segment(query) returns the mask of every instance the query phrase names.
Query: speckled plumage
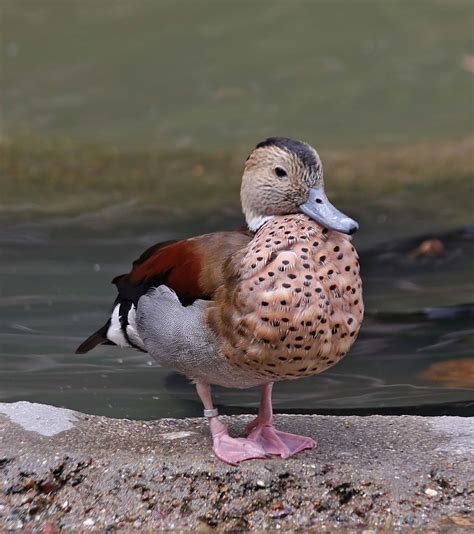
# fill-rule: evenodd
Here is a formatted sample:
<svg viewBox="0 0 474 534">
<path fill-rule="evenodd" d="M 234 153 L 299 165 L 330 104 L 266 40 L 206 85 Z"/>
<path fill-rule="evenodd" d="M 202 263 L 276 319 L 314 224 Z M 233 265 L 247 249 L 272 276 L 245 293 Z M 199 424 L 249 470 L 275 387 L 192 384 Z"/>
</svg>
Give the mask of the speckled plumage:
<svg viewBox="0 0 474 534">
<path fill-rule="evenodd" d="M 364 313 L 358 257 L 348 235 L 326 229 L 305 215 L 275 216 L 259 229 L 251 243 L 231 259 L 226 270 L 227 278 L 208 310 L 208 322 L 218 337 L 220 353 L 235 367 L 249 371 L 267 381 L 285 380 L 318 374 L 339 361 L 347 352 L 357 337 Z"/>
</svg>

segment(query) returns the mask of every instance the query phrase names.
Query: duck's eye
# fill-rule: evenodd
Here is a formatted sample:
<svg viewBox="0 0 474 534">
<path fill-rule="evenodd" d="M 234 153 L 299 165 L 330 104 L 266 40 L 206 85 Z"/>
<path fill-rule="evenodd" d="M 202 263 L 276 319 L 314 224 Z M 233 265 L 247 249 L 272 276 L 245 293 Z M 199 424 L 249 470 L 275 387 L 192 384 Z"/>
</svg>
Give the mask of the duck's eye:
<svg viewBox="0 0 474 534">
<path fill-rule="evenodd" d="M 287 172 L 284 168 L 277 166 L 274 170 L 275 174 L 279 177 L 281 178 L 287 176 Z"/>
</svg>

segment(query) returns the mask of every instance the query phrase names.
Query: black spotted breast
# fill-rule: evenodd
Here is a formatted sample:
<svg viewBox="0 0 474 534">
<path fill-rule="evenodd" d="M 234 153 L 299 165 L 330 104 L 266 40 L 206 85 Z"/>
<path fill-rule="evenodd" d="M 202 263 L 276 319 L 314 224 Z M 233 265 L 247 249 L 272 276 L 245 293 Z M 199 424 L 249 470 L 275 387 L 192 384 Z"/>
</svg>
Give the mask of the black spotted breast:
<svg viewBox="0 0 474 534">
<path fill-rule="evenodd" d="M 364 309 L 358 256 L 349 236 L 323 227 L 303 214 L 273 217 L 259 229 L 254 238 L 238 256 L 233 266 L 236 275 L 230 277 L 216 295 L 215 304 L 209 315 L 209 323 L 218 336 L 221 355 L 235 366 L 267 381 L 287 380 L 318 374 L 337 363 L 347 353 L 357 337 L 363 319 Z"/>
</svg>

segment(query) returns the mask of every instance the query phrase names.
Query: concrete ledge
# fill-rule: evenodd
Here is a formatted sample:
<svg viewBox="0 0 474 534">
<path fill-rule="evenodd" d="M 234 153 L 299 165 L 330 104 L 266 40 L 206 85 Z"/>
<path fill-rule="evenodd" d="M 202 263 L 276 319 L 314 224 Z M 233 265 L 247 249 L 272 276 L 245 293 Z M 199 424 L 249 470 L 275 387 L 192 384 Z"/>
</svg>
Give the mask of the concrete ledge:
<svg viewBox="0 0 474 534">
<path fill-rule="evenodd" d="M 265 529 L 394 530 L 410 527 L 450 532 L 473 529 L 474 479 L 472 457 L 474 450 L 474 425 L 472 419 L 449 417 L 434 418 L 373 416 L 369 417 L 277 416 L 277 425 L 284 430 L 310 435 L 318 441 L 318 448 L 288 460 L 253 461 L 232 467 L 215 460 L 211 452 L 206 422 L 200 419 L 164 420 L 149 422 L 107 419 L 43 405 L 21 402 L 0 405 L 0 529 L 36 528 L 41 532 L 53 533 L 62 529 L 113 529 L 143 530 L 148 528 L 208 530 L 215 528 L 240 530 Z M 234 433 L 241 433 L 250 416 L 226 418 Z"/>
</svg>

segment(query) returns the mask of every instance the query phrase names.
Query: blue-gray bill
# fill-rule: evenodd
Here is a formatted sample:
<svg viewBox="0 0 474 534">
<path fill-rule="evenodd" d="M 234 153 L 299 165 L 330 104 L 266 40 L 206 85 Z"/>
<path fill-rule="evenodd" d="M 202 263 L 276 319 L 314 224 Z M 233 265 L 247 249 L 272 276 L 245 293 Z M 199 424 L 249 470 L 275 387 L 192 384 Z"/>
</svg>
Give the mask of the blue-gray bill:
<svg viewBox="0 0 474 534">
<path fill-rule="evenodd" d="M 299 207 L 302 212 L 329 229 L 334 230 L 351 235 L 357 231 L 359 227 L 357 222 L 340 211 L 330 203 L 325 193 L 323 188 L 311 188 L 306 202 Z"/>
</svg>

